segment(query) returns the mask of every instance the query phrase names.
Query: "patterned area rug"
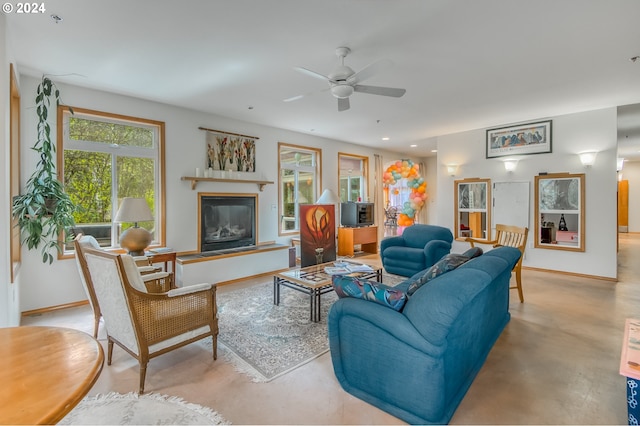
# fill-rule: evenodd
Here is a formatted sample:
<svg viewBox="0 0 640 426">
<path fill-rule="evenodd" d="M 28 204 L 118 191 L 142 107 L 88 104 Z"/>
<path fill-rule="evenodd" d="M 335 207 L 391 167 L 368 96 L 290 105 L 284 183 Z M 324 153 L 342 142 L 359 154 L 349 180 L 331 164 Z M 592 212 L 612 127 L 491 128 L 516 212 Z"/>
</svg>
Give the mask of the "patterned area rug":
<svg viewBox="0 0 640 426">
<path fill-rule="evenodd" d="M 317 323 L 310 321 L 310 303 L 308 295 L 285 287 L 281 287 L 280 306 L 273 305 L 273 282 L 253 286 L 227 292 L 221 292 L 217 295 L 219 318 L 219 339 L 221 354 L 225 359 L 233 363 L 237 370 L 248 375 L 256 382 L 268 382 L 316 358 L 329 350 L 327 330 L 327 317 L 330 307 L 337 298 L 333 291 L 321 296 L 321 320 Z M 405 278 L 385 274 L 383 280 L 385 284 L 394 285 Z M 210 346 L 212 341 L 208 339 L 202 342 Z"/>
<path fill-rule="evenodd" d="M 211 425 L 230 424 L 216 412 L 206 407 L 186 402 L 180 398 L 157 394 L 149 394 L 139 395 L 135 393 L 121 394 L 113 392 L 106 394 L 102 394 L 92 397 L 86 397 L 67 415 L 58 423 L 65 425 L 158 425 L 162 424 L 181 425 Z"/>
</svg>

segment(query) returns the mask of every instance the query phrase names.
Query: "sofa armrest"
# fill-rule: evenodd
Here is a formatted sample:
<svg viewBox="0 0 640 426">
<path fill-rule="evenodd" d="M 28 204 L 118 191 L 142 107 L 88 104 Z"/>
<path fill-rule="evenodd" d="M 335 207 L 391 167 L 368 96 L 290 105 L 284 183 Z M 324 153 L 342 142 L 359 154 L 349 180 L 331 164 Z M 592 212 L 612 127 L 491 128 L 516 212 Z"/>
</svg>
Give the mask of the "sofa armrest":
<svg viewBox="0 0 640 426">
<path fill-rule="evenodd" d="M 427 243 L 424 248 L 425 260 L 425 265 L 429 267 L 434 264 L 444 256 L 450 253 L 452 245 L 448 242 L 443 240 L 432 240 Z"/>
<path fill-rule="evenodd" d="M 405 244 L 404 240 L 402 236 L 392 236 L 384 238 L 380 242 L 380 253 L 384 252 L 385 249 L 392 246 L 405 246 Z"/>
<path fill-rule="evenodd" d="M 367 327 L 367 338 L 375 347 L 376 343 L 375 334 L 380 334 L 391 336 L 398 341 L 430 356 L 439 357 L 446 348 L 433 344 L 424 338 L 404 315 L 387 307 L 364 300 L 352 298 L 346 298 L 336 301 L 332 306 L 328 316 L 329 341 L 339 342 L 339 336 L 342 327 L 350 327 L 350 322 L 365 322 L 358 327 Z"/>
</svg>

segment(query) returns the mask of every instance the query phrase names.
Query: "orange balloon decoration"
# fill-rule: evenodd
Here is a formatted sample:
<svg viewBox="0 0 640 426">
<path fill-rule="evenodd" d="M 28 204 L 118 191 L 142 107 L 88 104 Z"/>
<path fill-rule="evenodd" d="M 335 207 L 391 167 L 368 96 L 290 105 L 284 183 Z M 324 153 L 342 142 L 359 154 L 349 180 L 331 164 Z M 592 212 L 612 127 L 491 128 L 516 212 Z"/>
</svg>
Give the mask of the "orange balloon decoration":
<svg viewBox="0 0 640 426">
<path fill-rule="evenodd" d="M 409 201 L 405 201 L 403 206 L 400 206 L 400 213 L 397 219 L 398 226 L 411 226 L 415 221 L 415 217 L 422 208 L 428 197 L 426 193 L 426 183 L 419 173 L 419 165 L 408 159 L 403 160 L 398 160 L 387 168 L 383 175 L 383 184 L 387 192 L 389 185 L 393 185 L 403 178 L 407 180 L 407 185 L 411 190 Z"/>
</svg>

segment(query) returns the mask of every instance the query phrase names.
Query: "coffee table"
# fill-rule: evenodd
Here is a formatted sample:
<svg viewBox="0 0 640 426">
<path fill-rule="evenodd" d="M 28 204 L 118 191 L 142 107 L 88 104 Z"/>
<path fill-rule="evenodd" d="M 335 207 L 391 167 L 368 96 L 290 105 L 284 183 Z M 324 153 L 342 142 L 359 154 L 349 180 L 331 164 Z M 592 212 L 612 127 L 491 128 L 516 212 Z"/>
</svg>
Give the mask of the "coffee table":
<svg viewBox="0 0 640 426">
<path fill-rule="evenodd" d="M 332 282 L 332 275 L 325 273 L 325 266 L 333 266 L 333 262 L 321 264 L 302 268 L 296 268 L 278 273 L 274 276 L 274 305 L 280 305 L 280 291 L 283 286 L 302 292 L 310 296 L 310 320 L 314 322 L 319 322 L 321 318 L 321 295 L 333 291 Z M 382 268 L 373 267 L 373 271 L 369 272 L 356 272 L 348 275 L 368 279 L 374 279 L 379 282 L 382 282 Z M 353 264 L 359 264 L 355 262 L 346 262 Z"/>
</svg>

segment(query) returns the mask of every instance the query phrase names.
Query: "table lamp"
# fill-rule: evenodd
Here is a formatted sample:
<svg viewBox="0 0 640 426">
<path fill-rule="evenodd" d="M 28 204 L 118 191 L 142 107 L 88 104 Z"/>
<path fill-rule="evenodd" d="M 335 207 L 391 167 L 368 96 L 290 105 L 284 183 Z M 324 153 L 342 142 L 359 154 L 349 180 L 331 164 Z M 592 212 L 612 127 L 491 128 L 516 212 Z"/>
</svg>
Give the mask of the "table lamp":
<svg viewBox="0 0 640 426">
<path fill-rule="evenodd" d="M 122 202 L 114 220 L 117 223 L 133 222 L 135 227 L 129 228 L 122 233 L 120 237 L 120 246 L 128 250 L 128 253 L 133 256 L 140 256 L 144 255 L 144 250 L 148 247 L 152 240 L 152 236 L 150 232 L 143 228 L 138 227 L 138 222 L 153 221 L 154 218 L 148 205 L 144 198 L 139 198 L 125 197 Z"/>
</svg>

